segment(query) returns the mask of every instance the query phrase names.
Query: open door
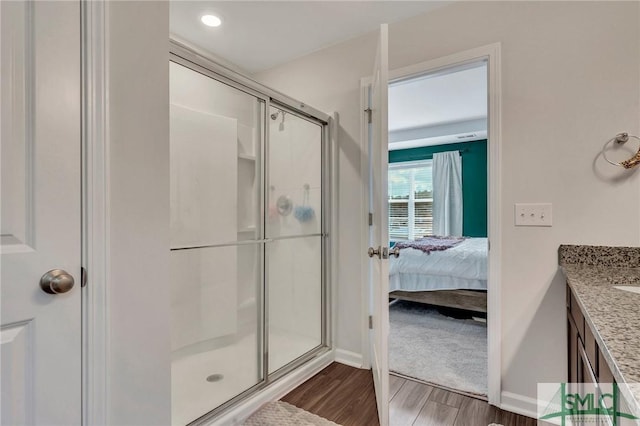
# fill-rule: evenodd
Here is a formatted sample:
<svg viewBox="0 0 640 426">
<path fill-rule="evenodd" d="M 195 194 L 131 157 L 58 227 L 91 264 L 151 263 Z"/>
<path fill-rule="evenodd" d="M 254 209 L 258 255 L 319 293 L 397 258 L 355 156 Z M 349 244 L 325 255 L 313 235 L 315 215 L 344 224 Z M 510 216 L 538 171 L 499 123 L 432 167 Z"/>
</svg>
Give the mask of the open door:
<svg viewBox="0 0 640 426">
<path fill-rule="evenodd" d="M 373 78 L 369 93 L 369 165 L 369 203 L 370 221 L 369 236 L 370 278 L 369 283 L 370 287 L 371 343 L 371 360 L 380 426 L 389 425 L 388 398 L 389 394 L 388 345 L 389 322 L 388 301 L 389 275 L 388 194 L 387 172 L 388 164 L 388 27 L 385 23 L 381 28 L 376 58 L 372 74 Z"/>
</svg>

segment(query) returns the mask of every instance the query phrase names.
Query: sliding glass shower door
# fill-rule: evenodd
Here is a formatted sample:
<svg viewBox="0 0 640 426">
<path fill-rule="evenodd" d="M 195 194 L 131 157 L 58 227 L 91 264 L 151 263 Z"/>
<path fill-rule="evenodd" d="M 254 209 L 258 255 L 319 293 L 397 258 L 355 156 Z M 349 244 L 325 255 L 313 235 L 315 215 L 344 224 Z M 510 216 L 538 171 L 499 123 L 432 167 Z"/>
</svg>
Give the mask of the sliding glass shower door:
<svg viewBox="0 0 640 426">
<path fill-rule="evenodd" d="M 327 344 L 326 307 L 326 263 L 327 237 L 325 216 L 326 200 L 323 165 L 327 158 L 326 123 L 279 103 L 272 98 L 178 56 L 173 56 L 170 64 L 171 136 L 170 190 L 171 194 L 171 285 L 172 409 L 173 424 L 183 424 L 208 419 L 322 352 Z"/>
<path fill-rule="evenodd" d="M 263 364 L 263 244 L 259 237 L 261 233 L 261 152 L 263 133 L 264 101 L 181 65 L 171 62 L 170 67 L 171 95 L 171 122 L 171 275 L 172 410 L 173 424 L 187 424 L 265 380 Z"/>
<path fill-rule="evenodd" d="M 323 235 L 322 230 L 322 125 L 297 115 L 282 107 L 271 106 L 269 113 L 269 140 L 267 152 L 268 199 L 269 213 L 265 227 L 266 237 L 273 241 L 266 247 L 266 259 L 268 275 L 268 301 L 269 323 L 268 343 L 269 353 L 268 373 L 272 373 L 299 357 L 322 344 Z"/>
</svg>

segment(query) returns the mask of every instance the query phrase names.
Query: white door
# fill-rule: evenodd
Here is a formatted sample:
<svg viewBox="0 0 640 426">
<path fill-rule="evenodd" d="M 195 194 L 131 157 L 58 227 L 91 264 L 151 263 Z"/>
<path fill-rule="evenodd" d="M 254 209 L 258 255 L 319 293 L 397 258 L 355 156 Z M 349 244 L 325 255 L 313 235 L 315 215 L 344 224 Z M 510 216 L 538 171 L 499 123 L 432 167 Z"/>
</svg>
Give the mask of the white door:
<svg viewBox="0 0 640 426">
<path fill-rule="evenodd" d="M 80 35 L 80 2 L 2 2 L 0 6 L 1 68 L 1 239 L 0 243 L 1 261 L 1 425 L 76 425 L 81 423 L 81 291 L 80 286 L 81 254 Z M 49 270 L 67 271 L 51 273 L 49 280 L 43 281 L 49 291 L 56 291 L 61 294 L 48 294 L 40 288 L 41 277 Z M 70 276 L 76 279 L 71 289 Z"/>
<path fill-rule="evenodd" d="M 378 49 L 373 71 L 373 80 L 369 93 L 369 107 L 371 111 L 371 122 L 369 128 L 369 206 L 372 216 L 369 239 L 370 273 L 370 284 L 372 327 L 370 339 L 372 343 L 371 354 L 372 367 L 380 425 L 385 426 L 389 424 L 388 400 L 389 391 L 388 356 L 387 343 L 389 328 L 388 297 L 389 275 L 388 249 L 389 245 L 388 224 L 388 188 L 387 179 L 388 157 L 388 29 L 386 24 L 381 26 Z"/>
</svg>

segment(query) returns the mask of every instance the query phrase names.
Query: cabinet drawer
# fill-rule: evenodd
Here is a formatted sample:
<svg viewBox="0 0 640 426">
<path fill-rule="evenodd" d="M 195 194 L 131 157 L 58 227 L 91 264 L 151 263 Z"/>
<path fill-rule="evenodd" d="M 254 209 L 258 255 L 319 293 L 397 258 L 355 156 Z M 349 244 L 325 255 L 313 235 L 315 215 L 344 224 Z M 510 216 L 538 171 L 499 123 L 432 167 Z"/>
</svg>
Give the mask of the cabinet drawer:
<svg viewBox="0 0 640 426">
<path fill-rule="evenodd" d="M 584 317 L 576 300 L 575 296 L 571 290 L 570 295 L 570 311 L 572 318 L 573 318 L 578 331 L 578 334 L 584 342 L 585 329 L 584 322 Z"/>
</svg>

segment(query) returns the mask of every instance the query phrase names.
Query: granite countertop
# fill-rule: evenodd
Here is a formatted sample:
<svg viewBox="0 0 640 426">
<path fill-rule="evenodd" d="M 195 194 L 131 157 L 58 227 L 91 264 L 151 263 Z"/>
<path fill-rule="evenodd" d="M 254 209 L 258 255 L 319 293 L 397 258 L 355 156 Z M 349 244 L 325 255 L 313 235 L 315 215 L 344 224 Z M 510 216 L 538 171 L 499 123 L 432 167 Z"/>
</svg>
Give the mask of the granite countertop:
<svg viewBox="0 0 640 426">
<path fill-rule="evenodd" d="M 559 250 L 559 258 L 561 267 L 585 317 L 586 324 L 591 329 L 603 355 L 634 415 L 640 417 L 640 294 L 614 288 L 614 286 L 640 286 L 640 247 L 607 247 L 562 245 Z"/>
</svg>

